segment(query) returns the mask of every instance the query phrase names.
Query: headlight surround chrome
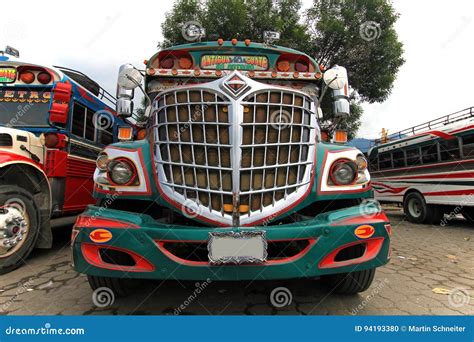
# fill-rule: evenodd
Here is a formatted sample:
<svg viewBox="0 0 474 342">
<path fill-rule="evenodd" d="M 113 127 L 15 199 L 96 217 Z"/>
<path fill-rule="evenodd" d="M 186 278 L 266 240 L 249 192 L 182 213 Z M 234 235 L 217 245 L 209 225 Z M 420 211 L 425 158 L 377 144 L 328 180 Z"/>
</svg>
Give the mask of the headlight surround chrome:
<svg viewBox="0 0 474 342">
<path fill-rule="evenodd" d="M 136 169 L 133 163 L 129 160 L 125 158 L 120 158 L 112 160 L 108 163 L 107 168 L 107 174 L 110 181 L 117 185 L 126 186 L 131 185 L 135 182 L 137 175 Z"/>
<path fill-rule="evenodd" d="M 356 163 L 358 171 L 365 171 L 368 167 L 368 162 L 366 158 L 362 155 L 358 155 L 356 158 Z"/>
<path fill-rule="evenodd" d="M 358 173 L 358 168 L 357 164 L 353 161 L 348 159 L 339 159 L 334 162 L 331 167 L 330 172 L 330 178 L 334 185 L 342 186 L 354 184 L 357 179 Z"/>
<path fill-rule="evenodd" d="M 109 161 L 109 158 L 107 154 L 108 153 L 102 152 L 98 155 L 96 162 L 96 165 L 99 170 L 102 171 L 107 171 L 107 165 Z"/>
</svg>

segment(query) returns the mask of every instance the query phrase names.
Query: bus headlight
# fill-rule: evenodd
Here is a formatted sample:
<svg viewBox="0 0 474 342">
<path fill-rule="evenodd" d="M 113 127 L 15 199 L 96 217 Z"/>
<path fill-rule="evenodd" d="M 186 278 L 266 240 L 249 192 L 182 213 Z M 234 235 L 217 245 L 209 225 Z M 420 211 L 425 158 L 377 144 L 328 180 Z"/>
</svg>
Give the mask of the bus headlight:
<svg viewBox="0 0 474 342">
<path fill-rule="evenodd" d="M 335 161 L 331 167 L 330 172 L 330 177 L 332 182 L 336 185 L 348 185 L 353 184 L 356 180 L 358 173 L 358 167 L 355 162 L 348 159 L 340 159 Z"/>
<path fill-rule="evenodd" d="M 108 177 L 114 184 L 127 186 L 135 182 L 137 174 L 136 170 L 132 162 L 127 159 L 123 158 L 119 158 L 111 161 L 108 165 Z"/>
<path fill-rule="evenodd" d="M 366 159 L 363 155 L 358 155 L 356 159 L 356 162 L 358 171 L 365 171 L 367 169 L 368 165 L 368 163 Z"/>
<path fill-rule="evenodd" d="M 109 160 L 109 159 L 108 155 L 104 152 L 101 152 L 98 157 L 96 161 L 96 164 L 97 168 L 101 171 L 106 171 L 107 169 L 107 164 Z"/>
</svg>

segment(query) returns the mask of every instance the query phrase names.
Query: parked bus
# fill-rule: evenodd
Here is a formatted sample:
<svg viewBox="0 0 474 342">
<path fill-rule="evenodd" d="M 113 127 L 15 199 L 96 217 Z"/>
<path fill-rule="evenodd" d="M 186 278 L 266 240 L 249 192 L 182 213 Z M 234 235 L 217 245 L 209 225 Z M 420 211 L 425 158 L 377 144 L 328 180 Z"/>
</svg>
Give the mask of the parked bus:
<svg viewBox="0 0 474 342">
<path fill-rule="evenodd" d="M 94 195 L 104 203 L 100 206 L 90 206 L 77 218 L 72 237 L 75 270 L 87 274 L 92 289 L 108 286 L 118 295 L 125 295 L 130 279 L 236 280 L 277 279 L 322 276 L 341 293 L 354 293 L 366 290 L 373 280 L 375 268 L 388 262 L 391 229 L 387 217 L 372 198 L 367 162 L 360 151 L 349 146 L 321 141 L 318 102 L 323 93 L 332 94 L 335 113 L 343 118 L 349 112 L 347 71 L 338 66 L 323 72 L 313 58 L 292 49 L 260 43 L 217 40 L 177 46 L 161 50 L 146 62 L 144 90 L 152 105 L 145 138 L 133 141 L 129 139 L 105 148 L 97 160 Z M 119 72 L 117 113 L 130 116 L 131 90 L 141 88 L 142 73 L 131 65 L 123 65 Z"/>
<path fill-rule="evenodd" d="M 402 203 L 407 218 L 413 223 L 440 223 L 445 214 L 455 215 L 460 214 L 474 224 L 474 111 L 472 107 L 401 131 L 389 136 L 388 141 L 372 148 L 369 152 L 369 160 L 375 197 L 380 201 Z"/>
<path fill-rule="evenodd" d="M 104 146 L 114 142 L 118 125 L 124 122 L 115 115 L 115 98 L 87 76 L 78 71 L 60 67 L 50 67 L 17 61 L 4 61 L 0 62 L 0 273 L 5 273 L 19 266 L 27 257 L 34 247 L 43 248 L 51 248 L 52 238 L 50 218 L 74 215 L 84 210 L 87 205 L 93 203 L 93 174 L 97 156 Z"/>
</svg>

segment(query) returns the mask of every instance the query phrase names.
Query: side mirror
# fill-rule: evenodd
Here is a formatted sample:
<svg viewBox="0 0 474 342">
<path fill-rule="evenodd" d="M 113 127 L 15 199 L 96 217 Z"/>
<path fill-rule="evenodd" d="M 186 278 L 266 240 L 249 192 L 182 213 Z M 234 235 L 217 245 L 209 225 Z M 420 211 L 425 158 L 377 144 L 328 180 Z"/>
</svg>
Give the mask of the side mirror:
<svg viewBox="0 0 474 342">
<path fill-rule="evenodd" d="M 116 104 L 116 109 L 117 115 L 124 117 L 131 117 L 133 113 L 133 101 L 129 98 L 118 98 Z"/>
<path fill-rule="evenodd" d="M 143 80 L 143 77 L 139 70 L 135 68 L 130 64 L 124 64 L 119 68 L 118 85 L 119 87 L 125 90 L 132 90 L 140 86 Z"/>
<path fill-rule="evenodd" d="M 343 67 L 337 65 L 332 68 L 328 70 L 324 73 L 323 78 L 324 81 L 327 86 L 334 90 L 340 90 L 344 88 L 348 83 L 347 70 Z"/>
</svg>

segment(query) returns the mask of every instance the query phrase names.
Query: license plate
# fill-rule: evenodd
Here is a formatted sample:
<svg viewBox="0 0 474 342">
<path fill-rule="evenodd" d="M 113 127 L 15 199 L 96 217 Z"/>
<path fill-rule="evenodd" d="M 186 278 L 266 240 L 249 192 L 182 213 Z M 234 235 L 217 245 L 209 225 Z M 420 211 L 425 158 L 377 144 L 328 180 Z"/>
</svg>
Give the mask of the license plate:
<svg viewBox="0 0 474 342">
<path fill-rule="evenodd" d="M 262 263 L 266 261 L 267 257 L 267 243 L 265 233 L 265 231 L 247 231 L 243 232 L 210 232 L 208 245 L 209 259 L 210 264 L 231 264 L 254 263 Z"/>
</svg>

